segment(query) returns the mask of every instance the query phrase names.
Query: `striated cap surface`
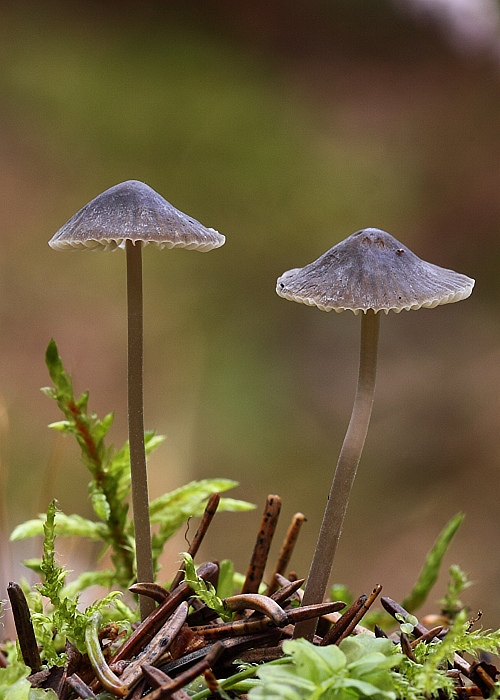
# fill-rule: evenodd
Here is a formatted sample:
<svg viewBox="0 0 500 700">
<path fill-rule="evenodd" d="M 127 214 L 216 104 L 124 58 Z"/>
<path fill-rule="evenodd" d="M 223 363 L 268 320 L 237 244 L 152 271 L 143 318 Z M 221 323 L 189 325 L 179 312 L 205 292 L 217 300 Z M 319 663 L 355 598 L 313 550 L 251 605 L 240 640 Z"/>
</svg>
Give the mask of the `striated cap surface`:
<svg viewBox="0 0 500 700">
<path fill-rule="evenodd" d="M 153 189 L 144 183 L 134 180 L 130 180 L 111 187 L 89 202 L 61 227 L 48 243 L 52 248 L 60 250 L 79 248 L 98 250 L 112 250 L 123 246 L 126 240 L 151 244 L 159 248 L 168 248 L 179 247 L 204 251 L 223 246 L 225 237 L 212 228 L 207 228 L 193 218 L 186 215 L 175 208 Z"/>
<path fill-rule="evenodd" d="M 470 296 L 475 282 L 469 277 L 424 261 L 388 233 L 375 228 L 366 228 L 355 233 L 339 243 L 307 266 L 287 271 L 278 279 L 276 290 L 279 295 L 287 299 L 318 307 L 322 310 L 340 312 L 348 309 L 356 314 L 370 310 L 398 313 L 403 310 L 411 310 L 456 302 Z"/>
</svg>

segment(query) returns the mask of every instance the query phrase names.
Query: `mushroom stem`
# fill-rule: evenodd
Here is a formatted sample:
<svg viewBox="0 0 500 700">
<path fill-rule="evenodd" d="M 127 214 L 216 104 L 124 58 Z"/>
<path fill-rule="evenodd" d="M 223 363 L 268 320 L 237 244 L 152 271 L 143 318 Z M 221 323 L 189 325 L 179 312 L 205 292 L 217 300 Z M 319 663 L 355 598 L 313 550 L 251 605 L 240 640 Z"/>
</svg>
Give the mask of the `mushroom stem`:
<svg viewBox="0 0 500 700">
<path fill-rule="evenodd" d="M 140 241 L 135 244 L 130 240 L 126 240 L 127 277 L 128 341 L 128 417 L 131 475 L 133 514 L 135 537 L 137 580 L 142 583 L 150 583 L 154 581 L 149 510 L 149 504 L 144 436 L 143 397 L 143 311 L 142 288 L 142 245 Z M 139 599 L 141 618 L 143 621 L 154 608 L 154 600 L 141 595 Z"/>
<path fill-rule="evenodd" d="M 377 354 L 379 327 L 379 313 L 369 310 L 361 316 L 361 335 L 358 383 L 351 417 L 339 457 L 306 585 L 302 605 L 320 604 L 324 598 L 344 520 L 350 494 L 362 452 L 369 424 L 373 404 L 376 374 Z M 311 640 L 314 635 L 317 620 L 307 620 L 296 625 L 294 637 L 304 637 Z"/>
</svg>

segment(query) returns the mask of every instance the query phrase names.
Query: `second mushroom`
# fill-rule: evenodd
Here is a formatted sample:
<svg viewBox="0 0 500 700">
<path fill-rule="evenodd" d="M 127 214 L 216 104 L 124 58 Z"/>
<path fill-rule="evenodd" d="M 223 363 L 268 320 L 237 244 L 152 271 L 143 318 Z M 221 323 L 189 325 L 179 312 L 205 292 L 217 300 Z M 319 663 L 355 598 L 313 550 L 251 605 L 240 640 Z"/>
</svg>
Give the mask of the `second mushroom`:
<svg viewBox="0 0 500 700">
<path fill-rule="evenodd" d="M 304 594 L 303 605 L 319 603 L 324 598 L 344 520 L 349 497 L 361 456 L 371 415 L 375 385 L 380 312 L 411 310 L 451 303 L 467 298 L 472 292 L 474 280 L 464 275 L 423 261 L 391 235 L 377 228 L 366 228 L 355 233 L 336 245 L 313 262 L 303 268 L 287 271 L 277 281 L 276 293 L 284 298 L 317 307 L 322 310 L 340 312 L 348 309 L 357 315 L 361 313 L 361 337 L 358 381 L 352 413 L 338 460 Z M 316 621 L 307 621 L 296 625 L 295 635 L 311 639 L 315 630 Z"/>
<path fill-rule="evenodd" d="M 160 249 L 177 247 L 205 251 L 222 246 L 226 238 L 212 228 L 208 228 L 175 208 L 149 186 L 139 181 L 130 180 L 110 188 L 88 203 L 60 228 L 48 243 L 51 247 L 58 250 L 84 249 L 89 250 L 112 250 L 125 247 L 127 264 L 128 354 L 128 417 L 132 488 L 132 497 L 136 550 L 137 579 L 141 582 L 153 582 L 153 571 L 146 462 L 144 439 L 143 399 L 143 304 L 142 281 L 142 247 L 148 244 Z M 152 600 L 143 596 L 140 599 L 141 618 L 147 617 L 154 604 Z"/>
</svg>

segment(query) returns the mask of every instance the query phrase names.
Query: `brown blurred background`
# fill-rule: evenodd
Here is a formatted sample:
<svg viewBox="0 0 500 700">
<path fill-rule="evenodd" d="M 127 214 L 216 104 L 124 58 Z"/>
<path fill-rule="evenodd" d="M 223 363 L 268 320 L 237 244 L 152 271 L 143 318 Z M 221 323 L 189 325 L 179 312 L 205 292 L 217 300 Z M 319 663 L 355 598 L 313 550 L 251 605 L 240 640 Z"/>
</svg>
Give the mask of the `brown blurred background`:
<svg viewBox="0 0 500 700">
<path fill-rule="evenodd" d="M 46 245 L 51 235 L 78 209 L 103 190 L 125 179 L 143 179 L 180 209 L 227 235 L 226 246 L 207 255 L 183 251 L 145 251 L 145 408 L 147 425 L 168 437 L 149 465 L 152 498 L 195 478 L 225 476 L 241 482 L 234 496 L 257 503 L 254 513 L 221 515 L 207 538 L 203 557 L 234 559 L 238 569 L 245 570 L 267 493 L 279 493 L 284 502 L 277 539 L 281 540 L 294 511 L 308 515 L 292 566 L 303 576 L 307 571 L 333 469 L 350 413 L 356 372 L 359 320 L 351 314 L 328 314 L 285 301 L 275 295 L 275 280 L 285 269 L 305 265 L 348 234 L 368 225 L 386 229 L 424 258 L 478 279 L 472 298 L 459 304 L 382 318 L 380 367 L 374 413 L 333 576 L 359 594 L 382 582 L 385 594 L 399 599 L 408 592 L 435 537 L 450 517 L 461 510 L 467 517 L 447 557 L 444 573 L 426 610 L 443 595 L 448 564 L 459 563 L 475 583 L 464 598 L 474 611 L 483 608 L 485 626 L 500 625 L 500 329 L 498 265 L 500 254 L 500 91 L 496 13 L 492 10 L 480 33 L 468 22 L 461 28 L 416 11 L 418 3 L 348 0 L 144 2 L 18 3 L 0 8 L 0 201 L 2 236 L 0 256 L 0 451 L 7 529 L 43 510 L 55 495 L 64 511 L 90 515 L 84 471 L 75 445 L 45 428 L 60 415 L 38 389 L 48 383 L 44 362 L 45 345 L 54 336 L 78 392 L 90 389 L 90 406 L 99 413 L 117 411 L 111 437 L 118 446 L 126 439 L 125 259 L 123 254 L 56 253 Z M 39 554 L 40 543 L 13 544 L 3 558 L 2 583 L 25 574 L 20 559 Z M 163 568 L 163 578 L 171 577 L 185 540 L 179 535 Z M 88 566 L 93 550 L 87 556 L 72 567 Z"/>
</svg>

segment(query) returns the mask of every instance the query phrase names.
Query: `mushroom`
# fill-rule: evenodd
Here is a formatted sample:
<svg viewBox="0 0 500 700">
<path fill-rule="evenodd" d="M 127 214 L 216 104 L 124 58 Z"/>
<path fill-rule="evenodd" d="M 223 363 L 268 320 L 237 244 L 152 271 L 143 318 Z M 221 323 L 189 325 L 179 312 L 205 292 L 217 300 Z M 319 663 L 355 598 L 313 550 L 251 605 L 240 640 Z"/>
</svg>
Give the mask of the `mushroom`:
<svg viewBox="0 0 500 700">
<path fill-rule="evenodd" d="M 225 237 L 213 229 L 204 227 L 201 223 L 176 209 L 148 185 L 138 181 L 130 180 L 111 187 L 88 203 L 61 227 L 48 243 L 58 251 L 78 248 L 90 250 L 112 250 L 125 247 L 127 264 L 128 354 L 128 417 L 133 509 L 136 549 L 137 578 L 141 582 L 153 582 L 153 570 L 146 463 L 144 441 L 143 396 L 143 311 L 142 288 L 142 246 L 149 244 L 161 249 L 177 247 L 206 251 L 224 245 Z M 147 616 L 154 604 L 152 600 L 142 596 L 140 600 L 141 618 Z"/>
<path fill-rule="evenodd" d="M 361 338 L 358 382 L 351 417 L 338 460 L 304 594 L 303 605 L 322 603 L 326 590 L 352 487 L 364 445 L 372 409 L 375 385 L 380 312 L 411 310 L 455 302 L 467 298 L 472 292 L 474 280 L 468 277 L 423 261 L 391 235 L 379 229 L 367 228 L 353 234 L 333 247 L 313 262 L 303 268 L 287 271 L 277 281 L 276 293 L 284 298 L 317 307 L 322 310 L 340 312 L 348 309 L 357 315 L 361 312 Z M 315 621 L 298 624 L 295 635 L 312 638 L 315 629 Z"/>
</svg>

